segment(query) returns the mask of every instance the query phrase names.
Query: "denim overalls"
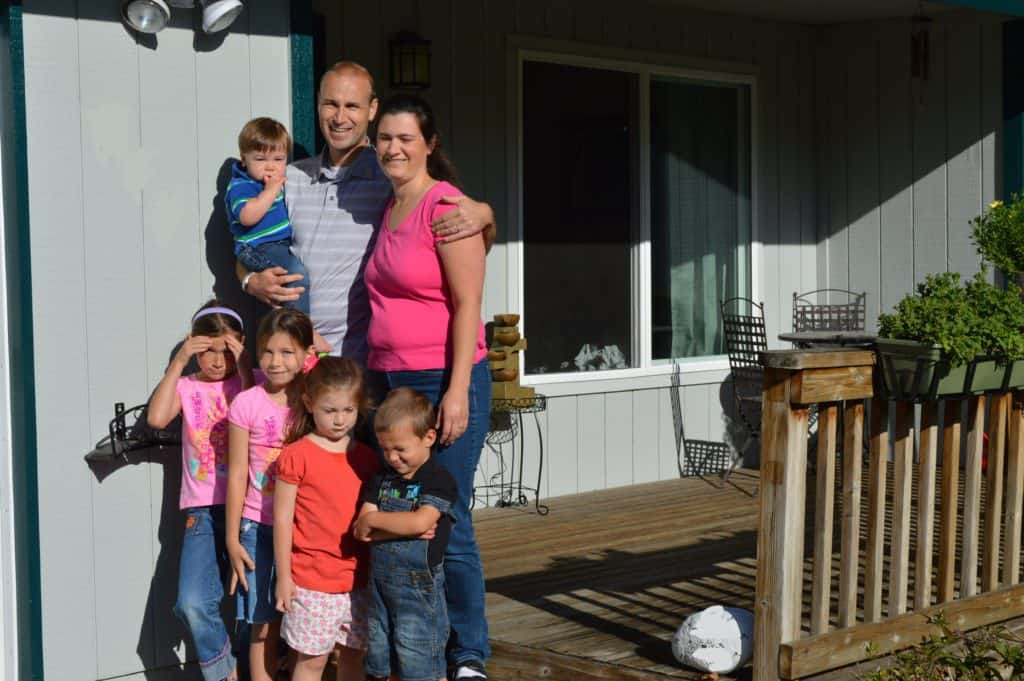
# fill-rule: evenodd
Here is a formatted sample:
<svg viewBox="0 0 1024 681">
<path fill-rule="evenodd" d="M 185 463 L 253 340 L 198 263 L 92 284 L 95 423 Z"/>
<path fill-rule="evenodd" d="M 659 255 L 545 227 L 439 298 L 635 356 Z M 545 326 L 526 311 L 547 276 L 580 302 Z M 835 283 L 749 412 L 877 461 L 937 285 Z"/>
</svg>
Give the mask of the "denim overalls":
<svg viewBox="0 0 1024 681">
<path fill-rule="evenodd" d="M 445 648 L 449 634 L 443 562 L 430 569 L 428 561 L 428 540 L 404 539 L 374 542 L 371 549 L 371 563 L 370 586 L 374 604 L 369 627 L 369 649 L 366 659 L 366 674 L 385 677 L 394 673 L 403 681 L 438 681 L 446 676 Z M 445 513 L 451 513 L 451 505 L 448 501 L 431 496 L 418 499 L 402 498 L 392 493 L 394 478 L 385 475 L 376 504 L 381 512 L 398 512 L 413 511 L 425 502 Z M 418 487 L 410 487 L 408 496 L 418 496 Z"/>
</svg>

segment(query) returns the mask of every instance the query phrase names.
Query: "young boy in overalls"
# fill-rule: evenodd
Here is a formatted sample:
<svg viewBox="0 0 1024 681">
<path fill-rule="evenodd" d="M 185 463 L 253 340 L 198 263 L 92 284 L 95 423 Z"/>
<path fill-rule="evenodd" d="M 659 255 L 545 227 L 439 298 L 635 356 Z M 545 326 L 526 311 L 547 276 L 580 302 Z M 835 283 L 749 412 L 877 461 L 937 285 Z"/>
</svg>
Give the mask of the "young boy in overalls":
<svg viewBox="0 0 1024 681">
<path fill-rule="evenodd" d="M 363 491 L 363 505 L 354 527 L 355 538 L 372 542 L 369 586 L 375 606 L 369 624 L 369 649 L 366 659 L 367 681 L 385 681 L 393 674 L 403 681 L 438 681 L 446 676 L 445 650 L 449 629 L 442 562 L 454 518 L 451 511 L 457 496 L 456 482 L 446 469 L 431 459 L 431 448 L 436 440 L 436 411 L 426 396 L 410 388 L 394 389 L 376 411 L 374 427 L 387 467 Z"/>
</svg>

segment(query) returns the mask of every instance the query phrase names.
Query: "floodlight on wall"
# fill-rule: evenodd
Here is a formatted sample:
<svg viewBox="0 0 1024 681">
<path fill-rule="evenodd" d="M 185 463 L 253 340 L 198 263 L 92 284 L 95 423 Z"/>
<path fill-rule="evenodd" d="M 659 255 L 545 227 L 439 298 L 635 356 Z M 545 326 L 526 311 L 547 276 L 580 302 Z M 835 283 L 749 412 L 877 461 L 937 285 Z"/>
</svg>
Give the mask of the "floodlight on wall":
<svg viewBox="0 0 1024 681">
<path fill-rule="evenodd" d="M 205 33 L 215 33 L 228 28 L 234 21 L 243 8 L 242 0 L 201 0 L 202 8 L 202 28 Z"/>
<path fill-rule="evenodd" d="M 390 62 L 391 88 L 396 89 L 428 89 L 431 84 L 431 41 L 423 38 L 411 31 L 401 31 L 390 42 Z"/>
<path fill-rule="evenodd" d="M 164 28 L 168 22 L 170 15 L 170 11 L 164 0 L 128 0 L 122 4 L 122 20 L 131 28 L 142 33 L 155 34 Z"/>
</svg>

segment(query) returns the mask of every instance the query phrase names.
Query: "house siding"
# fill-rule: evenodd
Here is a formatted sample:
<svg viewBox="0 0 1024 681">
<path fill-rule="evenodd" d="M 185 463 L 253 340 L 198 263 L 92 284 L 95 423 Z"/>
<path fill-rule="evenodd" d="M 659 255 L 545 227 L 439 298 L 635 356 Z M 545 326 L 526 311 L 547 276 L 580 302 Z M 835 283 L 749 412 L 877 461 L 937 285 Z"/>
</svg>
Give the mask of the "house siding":
<svg viewBox="0 0 1024 681">
<path fill-rule="evenodd" d="M 868 328 L 876 328 L 877 315 L 890 309 L 927 274 L 950 270 L 970 276 L 981 266 L 970 236 L 969 222 L 1001 193 L 1002 75 L 1002 27 L 998 17 L 958 12 L 939 16 L 929 25 L 930 67 L 926 84 L 911 77 L 911 24 L 908 20 L 822 28 L 816 51 L 819 111 L 827 112 L 819 137 L 825 161 L 819 183 L 819 253 L 822 282 L 834 287 L 866 291 Z"/>
<path fill-rule="evenodd" d="M 214 290 L 245 306 L 234 282 L 215 190 L 242 123 L 256 114 L 291 120 L 287 0 L 253 1 L 224 40 L 198 36 L 186 11 L 154 39 L 135 37 L 119 22 L 117 1 L 24 0 L 26 106 L 39 485 L 39 515 L 45 675 L 53 679 L 102 679 L 173 667 L 190 654 L 183 629 L 172 615 L 179 540 L 177 451 L 153 452 L 124 465 L 86 466 L 81 458 L 104 437 L 114 402 L 142 403 L 156 384 L 191 312 Z M 434 85 L 428 93 L 470 194 L 493 205 L 503 235 L 514 233 L 514 124 L 518 103 L 510 96 L 509 36 L 523 36 L 662 55 L 667 59 L 714 60 L 756 72 L 756 295 L 766 303 L 768 339 L 789 328 L 790 293 L 826 284 L 867 288 L 870 320 L 928 272 L 950 266 L 969 273 L 976 265 L 962 223 L 1000 192 L 998 132 L 1001 115 L 999 28 L 994 22 L 934 23 L 933 70 L 925 108 L 916 107 L 909 76 L 909 30 L 904 22 L 821 28 L 722 16 L 655 5 L 573 1 L 394 0 L 387 2 L 318 2 L 327 24 L 327 60 L 351 58 L 367 64 L 387 93 L 388 39 L 400 29 L 414 29 L 434 41 Z M 726 436 L 729 396 L 725 370 L 686 372 L 675 395 L 668 375 L 544 386 L 552 396 L 544 413 L 524 416 L 525 483 L 535 484 L 543 441 L 542 497 L 676 477 L 684 467 L 677 438 L 679 418 L 688 438 L 721 442 Z M 488 258 L 484 316 L 520 309 L 512 242 L 505 235 Z M 509 443 L 487 447 L 478 480 L 484 484 L 509 475 Z"/>
<path fill-rule="evenodd" d="M 24 23 L 29 202 L 37 400 L 40 544 L 45 674 L 50 679 L 104 679 L 177 664 L 185 657 L 185 632 L 172 613 L 180 536 L 177 493 L 180 464 L 177 451 L 155 452 L 129 465 L 88 467 L 82 459 L 106 434 L 114 403 L 141 404 L 159 380 L 174 345 L 186 333 L 188 316 L 223 282 L 212 263 L 223 253 L 214 252 L 205 234 L 217 222 L 215 200 L 218 172 L 226 158 L 236 155 L 237 130 L 256 113 L 290 121 L 288 3 L 283 0 L 252 2 L 226 37 L 208 38 L 193 31 L 191 12 L 176 10 L 171 26 L 154 37 L 136 37 L 119 22 L 119 3 L 25 0 Z"/>
<path fill-rule="evenodd" d="M 495 313 L 521 310 L 520 293 L 516 290 L 515 227 L 515 123 L 517 112 L 510 42 L 542 39 L 567 53 L 582 45 L 595 55 L 603 49 L 635 51 L 637 59 L 669 64 L 718 62 L 726 69 L 756 73 L 756 222 L 761 244 L 755 295 L 765 303 L 769 339 L 788 328 L 792 291 L 816 289 L 818 282 L 818 214 L 815 157 L 815 28 L 634 3 L 627 12 L 615 2 L 469 1 L 336 2 L 314 0 L 314 11 L 324 16 L 327 37 L 326 60 L 352 59 L 378 74 L 377 90 L 387 95 L 388 40 L 401 29 L 411 29 L 432 40 L 432 88 L 424 93 L 435 109 L 444 143 L 457 165 L 468 195 L 490 202 L 499 222 L 499 238 L 489 257 L 484 299 L 485 320 Z M 538 416 L 545 454 L 540 496 L 566 494 L 675 477 L 686 464 L 678 450 L 668 374 L 656 378 L 538 386 L 538 392 L 551 392 L 547 412 Z M 679 402 L 687 437 L 722 442 L 726 436 L 725 404 L 731 401 L 725 370 L 683 375 Z M 526 480 L 533 486 L 540 454 L 535 422 L 525 416 Z M 485 448 L 477 482 L 499 481 L 504 467 L 496 446 Z M 510 447 L 501 449 L 507 469 Z"/>
</svg>

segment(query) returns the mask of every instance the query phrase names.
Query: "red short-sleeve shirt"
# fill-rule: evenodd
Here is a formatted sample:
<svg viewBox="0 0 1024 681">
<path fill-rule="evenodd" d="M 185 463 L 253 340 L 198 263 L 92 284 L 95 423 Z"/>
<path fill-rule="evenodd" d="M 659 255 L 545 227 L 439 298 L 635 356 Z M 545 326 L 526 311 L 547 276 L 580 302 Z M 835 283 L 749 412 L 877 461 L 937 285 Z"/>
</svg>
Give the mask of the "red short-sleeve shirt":
<svg viewBox="0 0 1024 681">
<path fill-rule="evenodd" d="M 293 526 L 292 579 L 301 588 L 328 593 L 344 593 L 365 585 L 368 565 L 368 546 L 354 538 L 351 531 L 360 503 L 360 489 L 380 468 L 380 460 L 377 454 L 367 446 L 354 442 L 347 452 L 335 453 L 322 448 L 307 437 L 285 447 L 277 461 L 277 480 L 298 486 Z"/>
</svg>

